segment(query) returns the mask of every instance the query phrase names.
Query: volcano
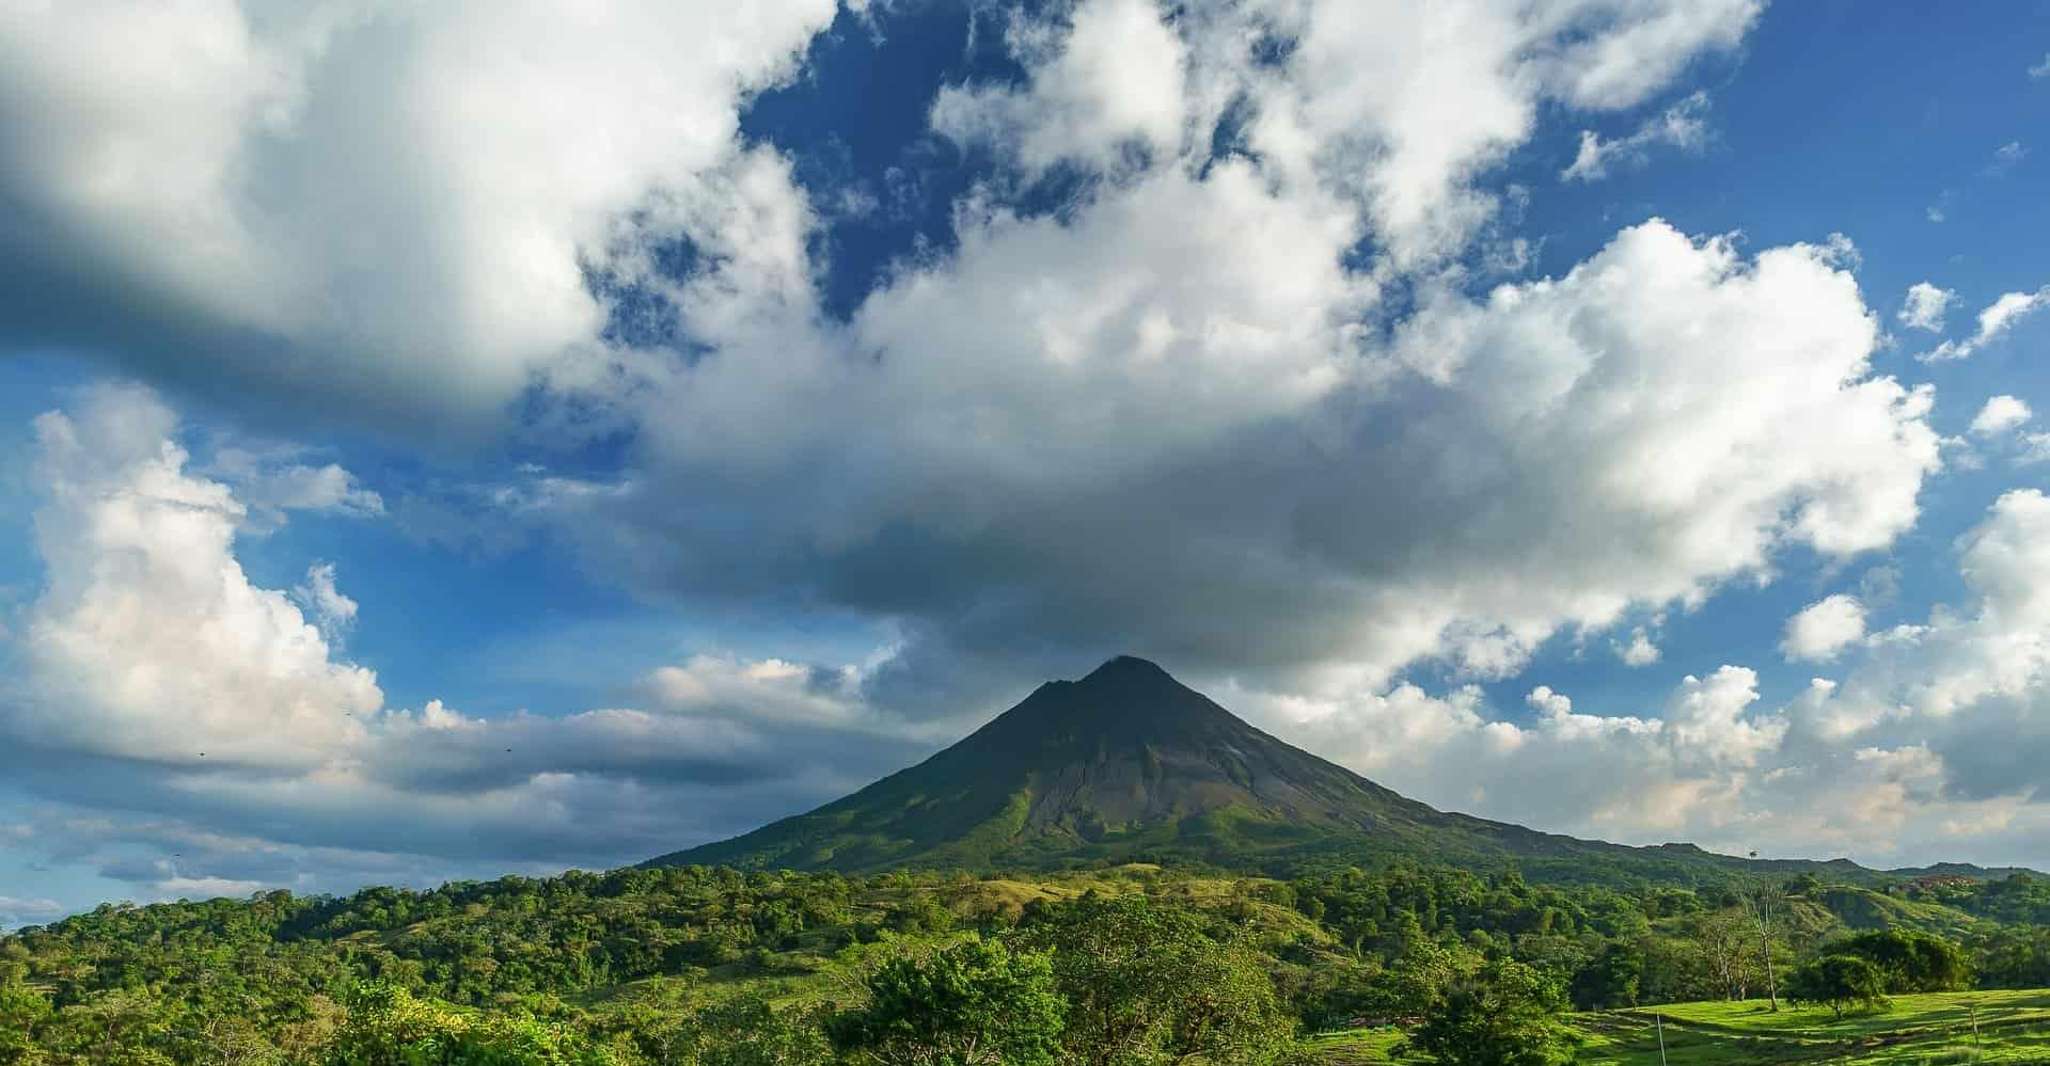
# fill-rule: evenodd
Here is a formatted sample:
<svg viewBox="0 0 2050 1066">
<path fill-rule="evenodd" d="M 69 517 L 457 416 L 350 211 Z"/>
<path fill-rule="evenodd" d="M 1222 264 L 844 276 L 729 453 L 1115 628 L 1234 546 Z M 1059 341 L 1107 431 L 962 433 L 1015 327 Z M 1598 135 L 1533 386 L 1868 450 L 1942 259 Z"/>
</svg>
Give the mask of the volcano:
<svg viewBox="0 0 2050 1066">
<path fill-rule="evenodd" d="M 1828 871 L 1839 880 L 1882 876 L 1846 861 L 1749 861 L 1684 844 L 1632 847 L 1563 836 L 1433 809 L 1252 726 L 1147 660 L 1121 655 L 1077 681 L 1052 681 L 963 740 L 921 762 L 818 809 L 775 822 L 741 836 L 662 856 L 648 863 L 867 872 L 901 868 L 1041 871 L 1145 861 L 1272 875 L 1405 859 L 1486 868 L 1513 866 L 1544 880 L 1700 882 L 1745 873 Z"/>
</svg>

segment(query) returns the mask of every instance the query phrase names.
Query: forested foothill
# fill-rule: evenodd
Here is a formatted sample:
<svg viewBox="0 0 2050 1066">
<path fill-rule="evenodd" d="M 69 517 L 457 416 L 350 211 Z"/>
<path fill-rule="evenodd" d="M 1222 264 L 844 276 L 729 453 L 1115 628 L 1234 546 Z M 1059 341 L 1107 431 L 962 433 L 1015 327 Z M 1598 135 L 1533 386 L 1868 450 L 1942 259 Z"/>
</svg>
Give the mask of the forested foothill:
<svg viewBox="0 0 2050 1066">
<path fill-rule="evenodd" d="M 269 892 L 244 900 L 115 905 L 0 937 L 0 1063 L 468 1064 L 1077 1063 L 1081 1064 L 1354 1062 L 1529 1063 L 1636 1060 L 1599 1058 L 1603 1017 L 1632 1025 L 1658 1004 L 1728 1001 L 1811 1021 L 1881 1016 L 1902 996 L 2050 986 L 2050 879 L 1930 877 L 1871 887 L 1804 877 L 1678 886 L 1534 884 L 1512 871 L 1481 873 L 1408 864 L 1273 879 L 1190 873 L 1136 864 L 1055 875 L 773 873 L 676 866 L 449 884 L 426 892 L 374 887 L 340 899 Z M 1385 1033 L 1341 1046 L 1322 1033 Z"/>
</svg>

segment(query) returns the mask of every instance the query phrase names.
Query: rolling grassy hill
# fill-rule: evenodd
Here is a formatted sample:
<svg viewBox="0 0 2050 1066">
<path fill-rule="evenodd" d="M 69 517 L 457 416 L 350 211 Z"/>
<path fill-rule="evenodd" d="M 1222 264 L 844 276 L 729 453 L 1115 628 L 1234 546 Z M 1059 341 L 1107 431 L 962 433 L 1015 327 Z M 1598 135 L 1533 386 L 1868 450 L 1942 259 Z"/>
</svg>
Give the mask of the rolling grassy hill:
<svg viewBox="0 0 2050 1066">
<path fill-rule="evenodd" d="M 1582 1041 L 1576 1061 L 1587 1066 L 1735 1066 L 1767 1066 L 1771 1064 L 1857 1064 L 1861 1066 L 1937 1066 L 1941 1064 L 2050 1063 L 2050 989 L 1942 993 L 1896 996 L 1891 1011 L 1838 1018 L 1823 1008 L 1767 1010 L 1765 1000 L 1684 1003 L 1634 1010 L 1576 1014 L 1570 1020 Z M 1317 1060 L 1327 1066 L 1351 1066 L 1428 1061 L 1394 1056 L 1401 1038 L 1397 1030 L 1382 1028 L 1329 1034 L 1313 1041 Z"/>
<path fill-rule="evenodd" d="M 1830 887 L 1816 894 L 1813 902 L 1829 911 L 1849 929 L 1902 928 L 1934 933 L 1953 938 L 1963 936 L 1980 922 L 1974 916 L 1954 908 L 1934 903 L 1906 899 L 1869 889 L 1840 885 Z"/>
</svg>

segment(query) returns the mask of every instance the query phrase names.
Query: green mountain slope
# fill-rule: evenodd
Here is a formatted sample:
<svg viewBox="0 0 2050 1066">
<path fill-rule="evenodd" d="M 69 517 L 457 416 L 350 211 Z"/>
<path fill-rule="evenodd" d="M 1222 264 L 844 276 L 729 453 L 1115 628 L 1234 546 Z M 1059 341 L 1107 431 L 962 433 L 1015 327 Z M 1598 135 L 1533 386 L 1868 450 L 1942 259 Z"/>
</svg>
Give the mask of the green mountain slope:
<svg viewBox="0 0 2050 1066">
<path fill-rule="evenodd" d="M 1143 660 L 1120 657 L 1078 682 L 1052 682 L 956 745 L 833 804 L 725 842 L 665 857 L 655 862 L 868 870 L 897 866 L 1047 867 L 1106 859 L 1193 859 L 1231 865 L 1250 854 L 1296 850 L 1334 840 L 1420 840 L 1447 817 L 1262 733 Z"/>
<path fill-rule="evenodd" d="M 1855 930 L 1880 929 L 1905 929 L 1937 934 L 1956 939 L 1965 937 L 1981 924 L 1971 913 L 1936 903 L 1908 899 L 1867 888 L 1836 884 L 1809 893 L 1812 903 L 1825 908 L 1846 927 Z"/>
<path fill-rule="evenodd" d="M 1149 861 L 1274 873 L 1411 858 L 1483 868 L 1518 864 L 1527 875 L 1554 881 L 1717 881 L 1747 874 L 1817 872 L 1836 882 L 1872 882 L 1883 876 L 1848 862 L 1749 861 L 1682 845 L 1637 848 L 1577 839 L 1435 810 L 1250 726 L 1148 661 L 1121 656 L 1077 682 L 1053 681 L 951 748 L 833 803 L 735 838 L 659 857 L 648 864 L 871 871 L 894 868 L 1048 870 L 1129 861 Z"/>
</svg>

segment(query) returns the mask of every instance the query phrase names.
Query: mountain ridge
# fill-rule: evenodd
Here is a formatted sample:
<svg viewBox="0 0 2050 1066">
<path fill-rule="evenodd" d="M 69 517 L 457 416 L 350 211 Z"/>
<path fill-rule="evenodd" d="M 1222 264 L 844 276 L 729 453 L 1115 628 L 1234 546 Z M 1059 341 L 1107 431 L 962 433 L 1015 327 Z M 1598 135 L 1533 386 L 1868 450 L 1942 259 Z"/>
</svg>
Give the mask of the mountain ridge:
<svg viewBox="0 0 2050 1066">
<path fill-rule="evenodd" d="M 890 869 L 1055 870 L 1129 862 L 1165 862 L 1249 873 L 1284 874 L 1322 867 L 1417 859 L 1479 868 L 1518 867 L 1531 876 L 1560 881 L 1712 881 L 1750 874 L 1816 872 L 1871 882 L 1916 875 L 1926 870 L 1980 870 L 1960 863 L 1887 872 L 1847 860 L 1754 860 L 1710 852 L 1690 843 L 1632 846 L 1577 838 L 1432 808 L 1256 728 L 1147 660 L 1121 654 L 1077 681 L 1050 681 L 954 745 L 831 803 L 730 838 L 659 856 L 643 865 L 710 865 L 873 872 Z"/>
</svg>

